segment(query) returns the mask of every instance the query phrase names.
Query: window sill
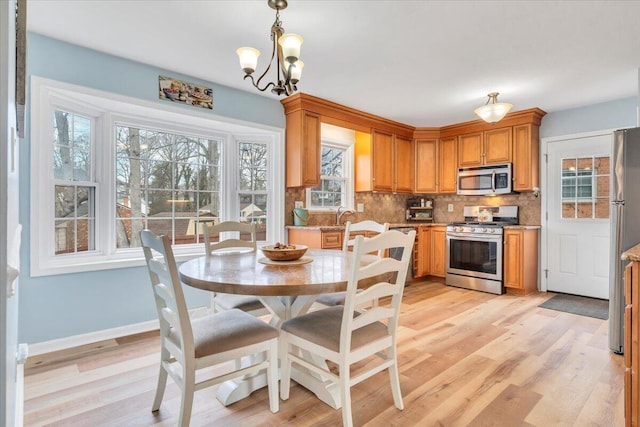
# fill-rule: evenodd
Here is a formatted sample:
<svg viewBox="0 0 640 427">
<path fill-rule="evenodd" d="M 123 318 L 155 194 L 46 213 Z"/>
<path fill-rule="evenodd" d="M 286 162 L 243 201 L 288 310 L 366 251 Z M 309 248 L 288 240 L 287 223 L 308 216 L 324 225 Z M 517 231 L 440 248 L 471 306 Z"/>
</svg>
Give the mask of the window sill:
<svg viewBox="0 0 640 427">
<path fill-rule="evenodd" d="M 65 260 L 56 259 L 43 262 L 40 266 L 31 264 L 31 277 L 38 277 L 65 274 L 71 274 L 89 272 L 145 266 L 146 262 L 142 249 L 120 253 L 109 257 L 102 255 L 73 256 Z M 181 248 L 174 248 L 174 256 L 178 264 L 200 256 L 204 256 L 204 249 L 202 245 Z"/>
</svg>

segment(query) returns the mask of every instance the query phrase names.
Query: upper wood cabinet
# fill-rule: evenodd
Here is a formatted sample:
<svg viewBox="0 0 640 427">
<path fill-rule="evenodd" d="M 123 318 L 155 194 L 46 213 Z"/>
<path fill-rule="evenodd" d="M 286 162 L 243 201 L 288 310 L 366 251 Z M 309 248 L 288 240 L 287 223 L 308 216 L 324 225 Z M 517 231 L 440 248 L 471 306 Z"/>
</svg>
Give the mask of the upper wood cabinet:
<svg viewBox="0 0 640 427">
<path fill-rule="evenodd" d="M 459 137 L 459 166 L 462 167 L 476 166 L 488 164 L 504 163 L 511 162 L 512 154 L 512 131 L 511 127 L 498 129 L 461 135 Z"/>
<path fill-rule="evenodd" d="M 392 192 L 394 189 L 394 178 L 393 174 L 394 170 L 393 164 L 394 154 L 394 138 L 393 134 L 374 130 L 372 133 L 372 174 L 371 179 L 373 191 L 383 191 Z"/>
<path fill-rule="evenodd" d="M 458 137 L 459 159 L 458 163 L 459 167 L 474 166 L 482 164 L 484 148 L 483 143 L 483 135 L 481 131 L 477 133 L 461 135 Z"/>
<path fill-rule="evenodd" d="M 320 116 L 312 112 L 303 110 L 297 110 L 286 115 L 286 187 L 314 187 L 320 184 L 321 129 L 321 121 Z"/>
<path fill-rule="evenodd" d="M 448 138 L 444 138 L 439 141 L 438 148 L 438 193 L 456 193 L 457 189 L 458 159 L 458 141 L 456 137 L 452 137 Z"/>
<path fill-rule="evenodd" d="M 415 186 L 414 191 L 417 193 L 437 193 L 438 163 L 437 153 L 438 153 L 437 147 L 438 139 L 417 139 L 415 143 Z"/>
<path fill-rule="evenodd" d="M 316 187 L 320 181 L 321 139 L 321 124 L 325 123 L 354 130 L 356 134 L 355 161 L 355 191 L 435 193 L 456 193 L 458 167 L 513 162 L 513 191 L 530 191 L 539 185 L 539 127 L 545 112 L 537 108 L 509 113 L 500 123 L 500 128 L 478 120 L 434 128 L 417 128 L 334 103 L 306 94 L 298 93 L 281 100 L 286 116 L 286 187 Z"/>
<path fill-rule="evenodd" d="M 370 136 L 356 131 L 355 164 L 355 191 L 405 192 L 411 194 L 413 187 L 413 140 L 375 129 Z"/>
<path fill-rule="evenodd" d="M 395 181 L 394 186 L 394 192 L 411 193 L 413 190 L 414 172 L 413 165 L 413 140 L 396 135 L 395 136 L 394 141 L 395 151 L 395 155 L 393 164 Z"/>
<path fill-rule="evenodd" d="M 526 191 L 530 191 L 539 186 L 539 127 L 529 124 L 513 126 L 513 168 L 512 172 L 513 180 L 513 190 L 519 192 Z"/>
</svg>

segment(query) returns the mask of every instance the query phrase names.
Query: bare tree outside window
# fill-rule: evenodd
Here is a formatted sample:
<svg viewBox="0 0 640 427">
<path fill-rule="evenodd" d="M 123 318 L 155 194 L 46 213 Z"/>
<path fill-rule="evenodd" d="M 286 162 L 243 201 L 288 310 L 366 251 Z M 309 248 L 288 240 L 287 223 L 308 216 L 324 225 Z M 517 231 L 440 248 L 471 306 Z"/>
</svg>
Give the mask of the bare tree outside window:
<svg viewBox="0 0 640 427">
<path fill-rule="evenodd" d="M 149 228 L 156 233 L 171 236 L 173 244 L 187 244 L 202 242 L 202 224 L 206 222 L 218 222 L 220 214 L 220 171 L 221 141 L 194 136 L 175 134 L 161 131 L 118 125 L 116 131 L 116 239 L 118 248 L 140 247 L 139 234 L 142 229 Z"/>
<path fill-rule="evenodd" d="M 346 150 L 339 148 L 324 145 L 322 146 L 321 169 L 321 177 L 320 186 L 310 189 L 311 198 L 310 207 L 338 207 L 346 204 L 345 186 L 344 159 Z"/>
<path fill-rule="evenodd" d="M 239 214 L 240 221 L 243 221 L 255 223 L 257 228 L 257 240 L 266 240 L 266 228 L 268 216 L 268 199 L 267 195 L 268 183 L 268 152 L 266 143 L 246 142 L 239 142 L 238 147 L 239 175 L 238 179 Z"/>
<path fill-rule="evenodd" d="M 54 228 L 55 254 L 62 254 L 91 251 L 95 249 L 95 185 L 93 181 L 92 150 L 92 119 L 57 109 L 54 113 L 53 143 L 54 201 Z"/>
</svg>

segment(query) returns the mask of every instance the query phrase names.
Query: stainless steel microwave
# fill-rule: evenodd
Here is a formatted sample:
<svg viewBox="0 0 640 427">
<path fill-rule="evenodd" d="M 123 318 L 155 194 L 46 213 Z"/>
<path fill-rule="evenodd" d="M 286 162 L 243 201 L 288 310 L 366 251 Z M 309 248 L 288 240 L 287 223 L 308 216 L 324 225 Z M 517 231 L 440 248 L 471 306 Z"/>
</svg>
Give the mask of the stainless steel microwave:
<svg viewBox="0 0 640 427">
<path fill-rule="evenodd" d="M 458 173 L 457 194 L 462 195 L 489 195 L 506 194 L 512 192 L 512 167 L 511 163 L 473 167 L 459 168 Z"/>
</svg>

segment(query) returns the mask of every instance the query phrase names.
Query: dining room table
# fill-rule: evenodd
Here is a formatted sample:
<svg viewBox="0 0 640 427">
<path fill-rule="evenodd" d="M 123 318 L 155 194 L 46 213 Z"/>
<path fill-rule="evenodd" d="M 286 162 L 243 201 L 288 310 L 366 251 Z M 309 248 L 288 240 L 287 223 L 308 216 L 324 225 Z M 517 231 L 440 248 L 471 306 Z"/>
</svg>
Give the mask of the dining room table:
<svg viewBox="0 0 640 427">
<path fill-rule="evenodd" d="M 261 251 L 235 252 L 218 255 L 212 254 L 192 259 L 181 264 L 179 268 L 180 279 L 186 285 L 211 292 L 257 296 L 272 315 L 270 323 L 278 328 L 283 321 L 307 312 L 319 294 L 345 291 L 352 266 L 352 253 L 339 250 L 310 249 L 300 259 L 291 261 L 273 261 L 265 257 Z M 321 400 L 335 409 L 341 408 L 339 390 L 325 378 L 299 367 L 292 370 L 292 379 L 314 393 Z M 217 398 L 222 404 L 228 405 L 246 397 L 254 391 L 266 385 L 266 375 L 260 374 L 224 382 L 218 389 Z M 366 255 L 360 262 L 367 264 L 379 258 L 375 255 Z M 315 359 L 314 363 L 323 363 Z M 371 283 L 377 281 L 372 277 Z"/>
</svg>

